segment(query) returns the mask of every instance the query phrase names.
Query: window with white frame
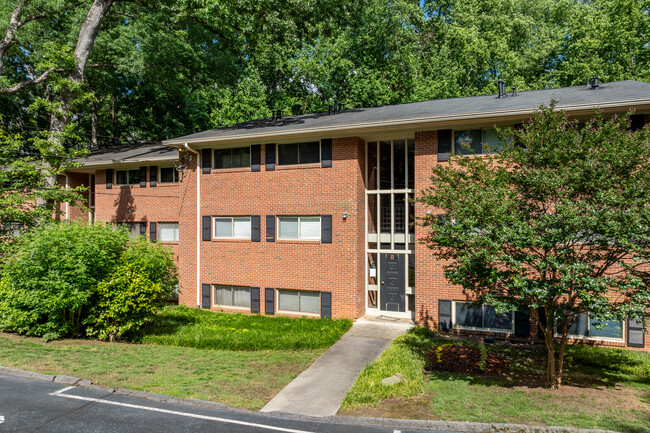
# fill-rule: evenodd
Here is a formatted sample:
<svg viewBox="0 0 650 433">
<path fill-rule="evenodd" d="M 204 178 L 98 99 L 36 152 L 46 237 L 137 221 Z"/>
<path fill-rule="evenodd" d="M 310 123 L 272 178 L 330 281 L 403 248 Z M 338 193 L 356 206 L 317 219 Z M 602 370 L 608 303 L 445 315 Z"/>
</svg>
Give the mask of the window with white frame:
<svg viewBox="0 0 650 433">
<path fill-rule="evenodd" d="M 134 169 L 132 170 L 116 170 L 115 175 L 116 185 L 130 185 L 139 184 L 140 180 L 140 169 Z"/>
<path fill-rule="evenodd" d="M 481 154 L 500 151 L 503 148 L 504 144 L 498 137 L 496 129 L 477 129 L 473 130 L 454 130 L 453 135 L 454 153 L 466 155 L 471 154 Z"/>
<path fill-rule="evenodd" d="M 498 313 L 494 307 L 488 304 L 478 305 L 468 302 L 454 301 L 454 328 L 458 329 L 475 330 L 503 332 L 514 332 L 514 312 Z"/>
<path fill-rule="evenodd" d="M 576 318 L 575 323 L 569 328 L 568 336 L 572 338 L 589 339 L 602 339 L 623 340 L 623 322 L 616 320 L 601 321 L 593 317 L 588 313 L 580 313 Z M 562 330 L 559 323 L 556 329 L 556 335 L 561 335 Z"/>
<path fill-rule="evenodd" d="M 320 292 L 312 291 L 286 290 L 278 290 L 278 307 L 279 311 L 296 312 L 314 314 L 320 314 Z"/>
<path fill-rule="evenodd" d="M 250 287 L 221 285 L 214 285 L 214 305 L 250 308 Z"/>
<path fill-rule="evenodd" d="M 175 167 L 160 167 L 160 183 L 178 183 L 179 179 L 178 172 Z"/>
<path fill-rule="evenodd" d="M 217 239 L 251 239 L 251 217 L 214 217 L 214 232 L 213 237 Z"/>
<path fill-rule="evenodd" d="M 290 165 L 303 164 L 318 163 L 321 161 L 320 142 L 315 142 L 296 143 L 284 144 L 278 144 L 277 148 L 278 156 L 278 165 Z"/>
<path fill-rule="evenodd" d="M 179 223 L 173 222 L 175 223 L 167 222 L 165 223 L 159 223 L 158 226 L 159 233 L 158 238 L 159 236 L 159 241 L 164 242 L 179 242 Z"/>
<path fill-rule="evenodd" d="M 216 149 L 213 150 L 213 168 L 218 169 L 237 168 L 250 167 L 251 163 L 250 147 L 238 147 L 240 148 Z"/>
<path fill-rule="evenodd" d="M 278 237 L 280 239 L 313 240 L 321 240 L 321 218 L 317 216 L 290 216 L 278 217 L 278 224 L 279 228 Z"/>
</svg>

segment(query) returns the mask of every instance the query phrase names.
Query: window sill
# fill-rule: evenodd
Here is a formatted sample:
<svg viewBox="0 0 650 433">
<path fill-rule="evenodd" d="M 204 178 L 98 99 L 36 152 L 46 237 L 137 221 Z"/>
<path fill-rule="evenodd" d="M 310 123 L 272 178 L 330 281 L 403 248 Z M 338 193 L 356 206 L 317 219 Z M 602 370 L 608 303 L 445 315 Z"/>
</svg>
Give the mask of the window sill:
<svg viewBox="0 0 650 433">
<path fill-rule="evenodd" d="M 211 170 L 211 174 L 214 173 L 226 173 L 247 172 L 251 172 L 251 167 L 249 166 L 247 167 L 227 168 L 212 168 Z"/>
<path fill-rule="evenodd" d="M 249 307 L 245 307 L 226 305 L 218 304 L 214 304 L 213 303 L 212 308 L 214 308 L 231 309 L 245 311 L 250 311 L 250 305 Z"/>
<path fill-rule="evenodd" d="M 181 183 L 179 182 L 159 182 L 158 181 L 157 186 L 177 186 Z M 147 186 L 150 187 L 149 183 Z"/>
<path fill-rule="evenodd" d="M 508 334 L 512 334 L 514 333 L 514 329 L 506 330 L 502 329 L 482 328 L 463 327 L 459 326 L 453 326 L 453 330 L 470 331 L 484 332 L 495 333 Z"/>
<path fill-rule="evenodd" d="M 178 245 L 179 243 L 179 241 L 165 241 L 159 240 L 158 242 L 162 244 L 171 245 Z"/>
<path fill-rule="evenodd" d="M 291 239 L 276 239 L 276 243 L 289 244 L 307 244 L 318 245 L 322 243 L 321 240 L 317 240 L 313 239 L 309 240 Z"/>
<path fill-rule="evenodd" d="M 283 170 L 300 169 L 321 168 L 321 162 L 316 163 L 302 164 L 280 165 L 276 164 L 276 170 Z"/>
<path fill-rule="evenodd" d="M 581 336 L 567 335 L 567 341 L 581 341 L 600 342 L 623 343 L 626 341 L 622 338 L 617 338 L 595 337 L 585 337 Z M 554 338 L 561 339 L 561 335 L 554 334 Z"/>
<path fill-rule="evenodd" d="M 277 310 L 277 313 L 282 314 L 298 316 L 304 316 L 309 317 L 320 318 L 320 313 L 314 313 L 300 312 L 284 310 Z"/>
<path fill-rule="evenodd" d="M 250 238 L 245 239 L 225 238 L 214 238 L 210 241 L 214 242 L 218 242 L 235 243 L 250 243 L 252 242 Z"/>
</svg>

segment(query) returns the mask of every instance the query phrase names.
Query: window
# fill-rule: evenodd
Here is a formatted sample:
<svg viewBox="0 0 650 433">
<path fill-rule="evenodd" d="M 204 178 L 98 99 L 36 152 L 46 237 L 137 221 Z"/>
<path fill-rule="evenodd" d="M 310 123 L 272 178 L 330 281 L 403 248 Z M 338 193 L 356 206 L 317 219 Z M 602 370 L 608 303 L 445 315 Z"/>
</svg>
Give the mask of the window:
<svg viewBox="0 0 650 433">
<path fill-rule="evenodd" d="M 19 222 L 9 222 L 2 226 L 1 225 L 2 230 L 6 236 L 17 237 L 21 235 L 24 229 L 24 224 Z"/>
<path fill-rule="evenodd" d="M 580 313 L 577 317 L 574 323 L 569 330 L 568 335 L 574 338 L 607 339 L 623 340 L 623 322 L 614 320 L 604 321 L 599 321 L 598 319 L 590 317 L 589 313 Z M 561 329 L 559 324 L 556 330 L 556 334 L 561 335 Z"/>
<path fill-rule="evenodd" d="M 501 313 L 497 313 L 494 307 L 486 304 L 479 306 L 466 302 L 455 302 L 454 315 L 454 328 L 460 329 L 481 330 L 485 330 L 501 332 L 514 332 L 514 312 Z"/>
<path fill-rule="evenodd" d="M 246 308 L 250 308 L 250 287 L 231 286 L 221 285 L 214 285 L 214 298 L 215 305 L 229 306 Z"/>
<path fill-rule="evenodd" d="M 177 168 L 173 167 L 160 167 L 160 183 L 176 183 L 179 181 Z"/>
<path fill-rule="evenodd" d="M 320 314 L 320 292 L 308 291 L 286 290 L 278 290 L 278 309 L 282 311 L 286 311 L 306 313 L 316 314 Z"/>
<path fill-rule="evenodd" d="M 284 165 L 307 164 L 320 162 L 320 142 L 307 142 L 305 143 L 279 144 L 277 147 L 278 149 L 278 165 Z"/>
<path fill-rule="evenodd" d="M 280 239 L 321 240 L 321 221 L 320 217 L 309 217 L 302 216 L 298 217 L 278 217 L 279 232 L 278 237 Z"/>
<path fill-rule="evenodd" d="M 140 183 L 140 172 L 139 168 L 134 170 L 116 170 L 116 185 L 132 185 Z"/>
<path fill-rule="evenodd" d="M 251 239 L 251 221 L 250 217 L 214 217 L 214 238 L 221 239 Z"/>
<path fill-rule="evenodd" d="M 179 242 L 179 223 L 159 223 L 158 228 L 159 226 L 159 241 L 164 242 Z"/>
<path fill-rule="evenodd" d="M 130 240 L 131 239 L 135 239 L 139 237 L 137 236 L 140 236 L 140 223 L 138 222 L 126 222 L 122 223 L 117 223 L 116 227 L 124 227 L 128 231 Z"/>
<path fill-rule="evenodd" d="M 238 168 L 243 167 L 250 167 L 250 147 L 242 147 L 240 148 L 218 149 L 214 149 L 214 168 L 217 169 Z"/>
<path fill-rule="evenodd" d="M 454 131 L 454 152 L 457 154 L 469 155 L 467 154 L 480 154 L 499 151 L 503 148 L 504 144 L 503 142 L 499 140 L 496 129 L 486 129 L 482 130 L 479 129 L 475 130 L 460 130 Z"/>
</svg>

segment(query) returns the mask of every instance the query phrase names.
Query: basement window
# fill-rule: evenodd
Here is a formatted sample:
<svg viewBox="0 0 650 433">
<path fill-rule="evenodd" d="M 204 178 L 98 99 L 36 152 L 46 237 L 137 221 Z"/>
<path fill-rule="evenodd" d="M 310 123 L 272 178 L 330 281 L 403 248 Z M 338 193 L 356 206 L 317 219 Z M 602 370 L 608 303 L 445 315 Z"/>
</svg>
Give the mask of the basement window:
<svg viewBox="0 0 650 433">
<path fill-rule="evenodd" d="M 590 317 L 589 313 L 580 313 L 577 317 L 574 323 L 570 328 L 568 334 L 570 338 L 584 339 L 613 340 L 623 340 L 623 322 L 615 320 L 601 321 L 595 318 Z M 556 336 L 561 336 L 561 329 L 559 323 L 556 329 Z"/>
<path fill-rule="evenodd" d="M 320 292 L 310 291 L 286 290 L 278 290 L 278 309 L 281 311 L 306 313 L 311 314 L 320 314 Z"/>
<path fill-rule="evenodd" d="M 138 168 L 133 170 L 116 170 L 115 175 L 116 173 L 116 185 L 132 185 L 140 183 L 140 171 Z"/>
<path fill-rule="evenodd" d="M 493 306 L 486 304 L 478 306 L 469 302 L 454 301 L 454 328 L 459 329 L 499 332 L 514 332 L 514 312 L 501 313 L 497 313 Z"/>
<path fill-rule="evenodd" d="M 250 287 L 219 285 L 214 285 L 214 298 L 215 306 L 228 306 L 246 308 L 250 308 Z"/>
<path fill-rule="evenodd" d="M 278 165 L 291 165 L 304 164 L 319 163 L 321 154 L 320 147 L 320 142 L 306 142 L 303 143 L 279 144 L 277 147 L 278 159 Z"/>
</svg>

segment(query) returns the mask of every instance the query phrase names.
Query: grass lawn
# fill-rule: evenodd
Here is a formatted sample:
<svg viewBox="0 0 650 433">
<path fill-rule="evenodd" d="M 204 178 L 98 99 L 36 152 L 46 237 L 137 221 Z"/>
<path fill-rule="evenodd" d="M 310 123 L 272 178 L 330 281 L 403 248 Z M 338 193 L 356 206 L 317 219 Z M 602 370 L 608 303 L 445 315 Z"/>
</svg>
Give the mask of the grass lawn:
<svg viewBox="0 0 650 433">
<path fill-rule="evenodd" d="M 42 339 L 21 337 L 14 334 L 0 333 L 0 365 L 49 374 L 63 374 L 89 379 L 96 383 L 117 388 L 128 388 L 172 395 L 181 398 L 194 398 L 221 402 L 233 407 L 259 409 L 317 358 L 350 327 L 350 321 L 295 319 L 223 314 L 185 308 L 170 308 L 162 312 L 156 323 L 138 336 L 137 340 L 156 344 L 108 343 L 85 340 L 62 340 L 45 343 Z"/>
<path fill-rule="evenodd" d="M 582 428 L 597 428 L 632 433 L 650 432 L 650 354 L 625 350 L 577 346 L 568 348 L 564 388 L 558 391 L 552 391 L 542 387 L 545 368 L 545 348 L 540 346 L 489 345 L 487 350 L 500 352 L 510 366 L 502 375 L 493 377 L 445 373 L 423 374 L 426 353 L 432 346 L 451 342 L 426 330 L 414 329 L 394 342 L 380 358 L 364 370 L 344 401 L 340 414 L 351 415 L 486 422 L 499 422 L 538 425 L 555 425 Z M 392 387 L 382 387 L 379 381 L 398 372 L 402 373 L 409 381 Z"/>
</svg>

